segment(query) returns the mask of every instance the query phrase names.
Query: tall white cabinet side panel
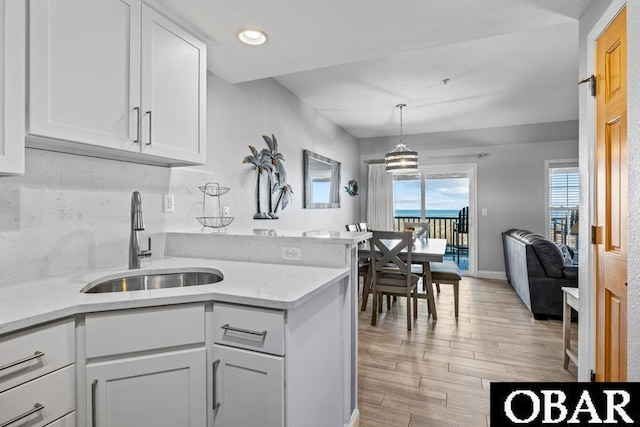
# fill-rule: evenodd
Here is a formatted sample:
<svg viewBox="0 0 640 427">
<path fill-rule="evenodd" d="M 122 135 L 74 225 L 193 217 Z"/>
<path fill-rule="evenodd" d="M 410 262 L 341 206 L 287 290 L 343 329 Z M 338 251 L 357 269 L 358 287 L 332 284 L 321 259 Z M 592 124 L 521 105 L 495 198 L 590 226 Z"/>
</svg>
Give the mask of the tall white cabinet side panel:
<svg viewBox="0 0 640 427">
<path fill-rule="evenodd" d="M 89 364 L 87 366 L 87 379 L 86 387 L 89 393 L 87 405 L 87 425 L 92 425 L 92 415 L 95 410 L 96 423 L 94 427 L 140 427 L 171 426 L 198 427 L 206 426 L 206 348 L 170 352 Z"/>
<path fill-rule="evenodd" d="M 276 356 L 215 344 L 213 348 L 214 357 L 219 360 L 214 369 L 214 383 L 213 404 L 221 403 L 214 415 L 214 427 L 250 426 L 273 427 L 281 427 L 285 426 L 284 409 L 284 395 L 285 391 L 284 372 L 284 357 Z M 293 426 L 297 424 L 286 424 Z"/>
<path fill-rule="evenodd" d="M 343 329 L 344 316 L 342 302 L 346 295 L 347 279 L 343 279 L 303 305 L 287 312 L 287 363 L 285 381 L 287 385 L 286 409 L 288 426 L 322 427 L 343 425 L 344 385 L 343 378 L 345 374 L 344 357 L 345 345 L 351 345 L 344 340 Z"/>
<path fill-rule="evenodd" d="M 29 97 L 29 113 L 28 134 L 123 150 L 140 151 L 139 144 L 135 142 L 138 131 L 138 112 L 136 108 L 140 106 L 140 17 L 141 3 L 137 0 L 39 0 L 30 2 Z"/>
<path fill-rule="evenodd" d="M 25 41 L 26 10 L 24 0 L 1 0 L 0 5 L 0 23 L 2 27 L 0 34 L 0 58 L 2 62 L 0 69 L 0 130 L 0 175 L 9 174 L 24 174 L 25 96 Z"/>
<path fill-rule="evenodd" d="M 206 159 L 206 44 L 151 8 L 143 5 L 142 14 L 142 76 L 143 141 L 142 150 L 146 154 L 204 163 Z"/>
</svg>

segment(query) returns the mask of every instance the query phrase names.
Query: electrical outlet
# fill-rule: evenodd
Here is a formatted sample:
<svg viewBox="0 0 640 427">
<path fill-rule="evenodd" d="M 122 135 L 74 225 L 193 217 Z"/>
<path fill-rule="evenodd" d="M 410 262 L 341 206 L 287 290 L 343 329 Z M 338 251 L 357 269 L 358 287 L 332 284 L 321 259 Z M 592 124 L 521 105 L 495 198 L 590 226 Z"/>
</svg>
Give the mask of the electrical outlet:
<svg viewBox="0 0 640 427">
<path fill-rule="evenodd" d="M 488 211 L 487 208 L 482 208 L 481 213 L 482 216 L 486 216 L 488 215 Z"/>
<path fill-rule="evenodd" d="M 174 213 L 175 211 L 174 195 L 172 194 L 163 194 L 163 212 L 166 213 Z"/>
<path fill-rule="evenodd" d="M 290 260 L 299 261 L 301 260 L 301 249 L 299 248 L 287 247 L 283 247 L 282 250 L 282 258 L 286 260 Z"/>
</svg>

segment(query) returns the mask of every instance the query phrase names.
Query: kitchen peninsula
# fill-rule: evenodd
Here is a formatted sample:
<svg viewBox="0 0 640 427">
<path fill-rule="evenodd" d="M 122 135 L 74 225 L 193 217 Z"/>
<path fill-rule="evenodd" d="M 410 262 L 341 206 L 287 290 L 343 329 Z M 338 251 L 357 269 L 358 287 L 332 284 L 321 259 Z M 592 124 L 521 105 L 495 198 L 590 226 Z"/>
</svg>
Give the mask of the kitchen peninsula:
<svg viewBox="0 0 640 427">
<path fill-rule="evenodd" d="M 168 375 L 185 375 L 176 384 L 190 384 L 184 392 L 190 427 L 229 425 L 240 408 L 234 393 L 243 374 L 261 371 L 270 395 L 262 407 L 242 411 L 243 416 L 274 420 L 268 425 L 308 425 L 352 425 L 357 418 L 355 361 L 357 356 L 355 314 L 357 286 L 352 286 L 357 243 L 369 233 L 313 232 L 256 232 L 252 230 L 209 235 L 201 232 L 167 233 L 165 245 L 166 256 L 143 260 L 140 273 L 177 271 L 198 268 L 218 269 L 225 277 L 221 282 L 197 286 L 96 294 L 81 293 L 80 288 L 99 278 L 132 271 L 123 269 L 93 271 L 6 284 L 0 300 L 0 367 L 32 353 L 38 359 L 22 364 L 23 381 L 13 368 L 0 374 L 0 413 L 21 414 L 12 396 L 34 395 L 29 387 L 42 386 L 44 391 L 66 384 L 67 401 L 44 405 L 45 425 L 65 427 L 71 425 L 113 425 L 112 406 L 119 386 L 143 387 L 137 378 L 153 378 L 166 385 L 177 379 Z M 266 256 L 276 250 L 281 258 L 284 250 L 297 252 L 298 264 Z M 180 416 L 180 411 L 171 411 L 170 405 L 154 418 Z M 260 395 L 261 389 L 249 383 L 249 400 Z M 66 349 L 58 364 L 47 360 L 60 352 L 60 348 Z M 38 337 L 42 338 L 49 351 L 39 348 Z M 280 406 L 263 406 L 277 401 L 281 397 Z M 244 246 L 252 249 L 244 253 L 240 252 Z M 149 393 L 161 396 L 161 389 Z M 64 423 L 73 418 L 77 424 Z M 43 384 L 50 377 L 52 384 Z"/>
</svg>

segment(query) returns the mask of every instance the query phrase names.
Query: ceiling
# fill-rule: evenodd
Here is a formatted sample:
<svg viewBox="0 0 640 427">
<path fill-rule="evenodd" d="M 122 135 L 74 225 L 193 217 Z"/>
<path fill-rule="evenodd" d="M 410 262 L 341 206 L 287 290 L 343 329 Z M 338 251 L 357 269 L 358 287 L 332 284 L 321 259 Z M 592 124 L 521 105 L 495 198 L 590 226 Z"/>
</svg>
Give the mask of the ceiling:
<svg viewBox="0 0 640 427">
<path fill-rule="evenodd" d="M 403 134 L 439 132 L 576 120 L 578 116 L 578 18 L 592 0 L 194 0 L 158 0 L 208 36 L 208 70 L 232 84 L 272 77 L 331 120 L 357 138 L 397 135 L 400 131 L 398 103 L 408 104 L 403 111 Z M 243 45 L 235 38 L 238 30 L 245 27 L 261 28 L 269 35 L 268 43 L 260 47 Z"/>
</svg>

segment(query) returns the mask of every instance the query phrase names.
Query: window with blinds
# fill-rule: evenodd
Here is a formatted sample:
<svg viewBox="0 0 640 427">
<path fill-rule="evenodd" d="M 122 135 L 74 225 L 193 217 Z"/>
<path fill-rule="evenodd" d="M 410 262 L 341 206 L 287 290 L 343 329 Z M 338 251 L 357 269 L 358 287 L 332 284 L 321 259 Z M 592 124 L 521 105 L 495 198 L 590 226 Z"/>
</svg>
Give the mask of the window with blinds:
<svg viewBox="0 0 640 427">
<path fill-rule="evenodd" d="M 579 176 L 579 170 L 577 165 L 573 166 L 563 165 L 556 167 L 556 165 L 551 164 L 548 169 L 549 174 L 548 179 L 549 186 L 548 191 L 548 203 L 549 237 L 557 243 L 566 245 L 577 251 L 579 206 L 579 191 L 580 187 Z"/>
</svg>

